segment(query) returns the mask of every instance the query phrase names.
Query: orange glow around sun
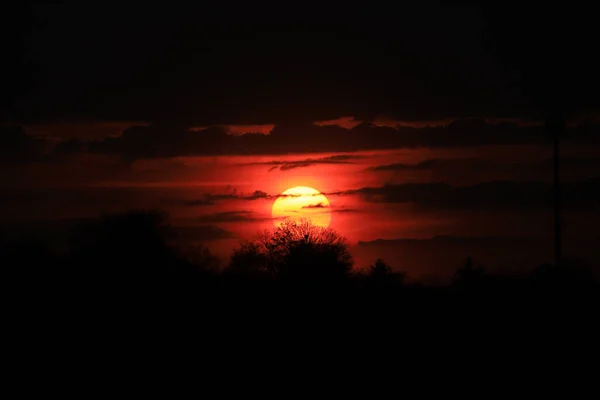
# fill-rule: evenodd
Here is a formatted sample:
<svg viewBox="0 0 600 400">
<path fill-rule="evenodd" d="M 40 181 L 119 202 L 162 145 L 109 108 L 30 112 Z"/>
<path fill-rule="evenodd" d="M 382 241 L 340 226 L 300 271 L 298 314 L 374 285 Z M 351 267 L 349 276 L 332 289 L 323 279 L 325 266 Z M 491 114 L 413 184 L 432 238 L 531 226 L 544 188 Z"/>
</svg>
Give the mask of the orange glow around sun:
<svg viewBox="0 0 600 400">
<path fill-rule="evenodd" d="M 316 225 L 326 227 L 331 223 L 331 215 L 329 202 L 327 198 L 317 190 L 313 188 L 305 186 L 297 186 L 286 190 L 274 201 L 272 208 L 272 215 L 275 225 L 279 226 L 283 220 L 288 219 L 297 220 L 301 218 L 305 218 L 309 219 Z"/>
</svg>

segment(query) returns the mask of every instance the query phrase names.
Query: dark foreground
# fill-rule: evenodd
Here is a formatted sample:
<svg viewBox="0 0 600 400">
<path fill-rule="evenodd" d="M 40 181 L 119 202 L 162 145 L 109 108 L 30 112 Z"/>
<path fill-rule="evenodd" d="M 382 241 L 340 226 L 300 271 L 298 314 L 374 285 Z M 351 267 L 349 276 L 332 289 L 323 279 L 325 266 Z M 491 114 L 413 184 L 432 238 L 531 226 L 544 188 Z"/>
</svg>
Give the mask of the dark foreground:
<svg viewBox="0 0 600 400">
<path fill-rule="evenodd" d="M 67 326 L 76 326 L 80 329 L 101 329 L 117 326 L 133 328 L 149 323 L 157 323 L 153 330 L 171 332 L 178 329 L 214 334 L 250 336 L 263 331 L 289 329 L 288 333 L 293 336 L 303 330 L 324 332 L 329 329 L 345 332 L 339 340 L 361 333 L 369 333 L 380 329 L 400 331 L 404 333 L 442 331 L 455 332 L 494 326 L 498 329 L 516 329 L 521 332 L 555 324 L 555 329 L 570 330 L 584 324 L 596 325 L 600 287 L 595 281 L 575 281 L 568 277 L 538 278 L 527 277 L 515 278 L 491 277 L 473 282 L 455 282 L 447 286 L 429 287 L 416 284 L 376 281 L 372 278 L 354 277 L 341 281 L 281 281 L 250 277 L 204 274 L 183 274 L 179 276 L 137 277 L 55 275 L 51 277 L 42 274 L 34 276 L 6 277 L 2 280 L 5 314 L 26 325 L 34 325 L 48 333 Z"/>
<path fill-rule="evenodd" d="M 420 371 L 422 377 L 444 364 L 442 375 L 468 369 L 491 374 L 490 366 L 502 369 L 506 375 L 520 369 L 533 374 L 545 366 L 557 372 L 597 362 L 599 286 L 595 270 L 579 265 L 544 265 L 518 276 L 494 275 L 468 261 L 443 288 L 418 285 L 379 261 L 364 271 L 353 269 L 343 244 L 335 234 L 310 242 L 302 230 L 297 239 L 280 242 L 276 234 L 265 242 L 243 246 L 226 268 L 219 268 L 208 252 L 175 251 L 145 214 L 108 220 L 76 234 L 69 253 L 57 255 L 35 244 L 9 243 L 0 247 L 0 287 L 2 298 L 3 359 L 10 370 L 27 379 L 24 387 L 40 385 L 39 375 L 28 375 L 33 367 L 45 377 L 59 375 L 71 382 L 97 381 L 86 389 L 103 387 L 102 379 L 115 374 L 126 377 L 151 369 L 189 368 L 208 385 L 207 374 L 216 374 L 227 381 L 219 390 L 238 387 L 240 382 L 229 374 L 241 375 L 271 387 L 282 377 L 301 379 L 286 390 L 315 382 L 311 376 L 323 375 L 330 384 L 340 375 L 354 384 L 367 373 L 383 374 L 401 368 Z M 273 242 L 282 250 L 272 258 L 266 257 L 263 249 L 273 249 Z M 391 384 L 404 374 L 386 378 Z M 460 381 L 470 386 L 471 377 Z"/>
<path fill-rule="evenodd" d="M 494 392 L 522 390 L 522 382 L 535 386 L 536 375 L 544 386 L 534 390 L 548 389 L 555 379 L 563 384 L 571 372 L 591 383 L 595 379 L 584 366 L 596 360 L 599 286 L 581 282 L 554 284 L 520 280 L 436 288 L 349 280 L 344 282 L 283 282 L 224 276 L 191 276 L 127 279 L 82 276 L 76 279 L 65 276 L 3 279 L 4 362 L 9 364 L 19 388 L 52 390 L 113 394 L 125 385 L 152 391 L 164 379 L 190 379 L 202 391 L 247 395 L 251 392 L 309 396 L 328 387 L 332 394 L 354 396 L 359 389 L 368 397 L 381 390 L 386 397 L 392 389 L 421 378 L 421 390 L 442 389 L 440 379 L 448 379 L 470 391 L 492 378 Z M 179 388 L 166 385 L 166 396 Z"/>
</svg>

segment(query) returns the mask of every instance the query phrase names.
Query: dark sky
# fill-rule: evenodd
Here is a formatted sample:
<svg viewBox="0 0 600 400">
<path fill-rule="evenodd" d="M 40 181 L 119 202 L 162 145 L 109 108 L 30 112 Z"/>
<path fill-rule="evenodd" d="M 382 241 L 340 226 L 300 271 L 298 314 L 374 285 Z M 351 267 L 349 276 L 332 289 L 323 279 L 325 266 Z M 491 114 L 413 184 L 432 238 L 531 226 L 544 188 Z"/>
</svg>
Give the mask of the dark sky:
<svg viewBox="0 0 600 400">
<path fill-rule="evenodd" d="M 532 100 L 547 99 L 546 84 L 549 78 L 555 92 L 567 81 L 570 89 L 585 92 L 596 83 L 591 14 L 583 10 L 516 8 L 507 3 L 487 7 L 446 5 L 430 2 L 409 6 L 386 4 L 321 6 L 295 5 L 268 7 L 187 5 L 181 6 L 95 2 L 63 2 L 59 5 L 22 6 L 5 16 L 11 74 L 4 74 L 3 79 L 12 90 L 6 100 L 8 118 L 22 123 L 74 119 L 144 121 L 171 120 L 199 125 L 319 120 L 351 115 L 360 119 L 382 114 L 405 120 L 481 116 L 523 116 L 531 113 Z M 588 101 L 580 95 L 578 102 Z"/>
</svg>

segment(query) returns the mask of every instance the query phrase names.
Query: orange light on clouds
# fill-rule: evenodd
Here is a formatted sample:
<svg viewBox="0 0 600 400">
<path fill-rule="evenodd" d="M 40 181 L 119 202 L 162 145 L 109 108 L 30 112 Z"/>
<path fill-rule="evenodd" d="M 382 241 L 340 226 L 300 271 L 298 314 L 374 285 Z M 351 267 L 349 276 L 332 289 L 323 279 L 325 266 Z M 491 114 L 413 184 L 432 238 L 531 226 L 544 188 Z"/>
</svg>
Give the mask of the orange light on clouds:
<svg viewBox="0 0 600 400">
<path fill-rule="evenodd" d="M 444 126 L 449 124 L 453 119 L 433 120 L 414 120 L 408 121 L 404 120 L 400 120 L 385 116 L 377 116 L 372 122 L 373 125 L 380 127 L 387 127 L 396 128 L 403 127 L 422 128 L 432 126 Z"/>
<path fill-rule="evenodd" d="M 275 126 L 274 124 L 262 124 L 260 125 L 224 125 L 220 126 L 225 129 L 226 133 L 231 135 L 238 136 L 248 133 L 258 133 L 266 135 L 270 134 Z"/>
<path fill-rule="evenodd" d="M 319 121 L 315 121 L 314 124 L 318 126 L 327 126 L 336 125 L 347 129 L 351 129 L 363 122 L 358 120 L 351 116 L 344 116 L 339 118 L 330 120 Z"/>
<path fill-rule="evenodd" d="M 275 126 L 275 124 L 250 124 L 246 125 L 214 125 L 223 129 L 227 135 L 239 136 L 250 133 L 257 133 L 267 135 L 271 133 Z M 198 132 L 202 131 L 211 127 L 212 126 L 196 126 L 189 128 L 189 131 L 194 132 Z"/>
</svg>

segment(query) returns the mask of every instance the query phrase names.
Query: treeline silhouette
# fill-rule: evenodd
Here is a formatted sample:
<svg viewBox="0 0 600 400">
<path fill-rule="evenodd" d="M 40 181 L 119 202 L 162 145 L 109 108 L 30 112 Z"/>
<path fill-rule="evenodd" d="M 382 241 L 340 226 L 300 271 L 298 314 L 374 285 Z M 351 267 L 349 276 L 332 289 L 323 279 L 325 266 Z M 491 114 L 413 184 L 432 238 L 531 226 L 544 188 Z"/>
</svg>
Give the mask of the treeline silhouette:
<svg viewBox="0 0 600 400">
<path fill-rule="evenodd" d="M 226 264 L 215 257 L 203 245 L 187 245 L 180 243 L 164 212 L 143 210 L 105 216 L 82 224 L 71 233 L 68 252 L 55 253 L 42 243 L 33 241 L 3 241 L 0 250 L 4 291 L 20 294 L 28 293 L 30 299 L 67 297 L 72 301 L 79 299 L 103 301 L 107 303 L 125 301 L 182 301 L 187 303 L 201 299 L 222 302 L 244 299 L 245 304 L 263 300 L 294 300 L 300 303 L 343 297 L 369 301 L 386 298 L 388 302 L 409 296 L 430 297 L 440 296 L 453 297 L 475 296 L 479 298 L 495 296 L 507 300 L 526 297 L 578 295 L 595 292 L 599 282 L 590 267 L 575 264 L 543 265 L 519 275 L 491 274 L 467 257 L 464 266 L 456 270 L 451 284 L 443 287 L 429 287 L 412 280 L 405 273 L 397 272 L 383 260 L 374 260 L 373 265 L 362 268 L 355 266 L 346 240 L 333 229 L 314 226 L 307 220 L 284 222 L 279 228 L 259 234 L 254 240 L 241 241 Z"/>
<path fill-rule="evenodd" d="M 451 283 L 445 286 L 424 286 L 380 260 L 361 269 L 354 265 L 346 240 L 332 229 L 312 226 L 309 221 L 285 222 L 281 227 L 239 244 L 225 264 L 212 255 L 206 247 L 180 244 L 164 213 L 157 211 L 136 211 L 102 217 L 82 224 L 72 232 L 68 252 L 57 253 L 36 241 L 3 242 L 0 253 L 4 332 L 10 334 L 3 341 L 19 360 L 26 353 L 38 358 L 52 351 L 47 360 L 61 360 L 67 348 L 72 355 L 85 348 L 97 357 L 118 352 L 117 359 L 135 348 L 140 361 L 153 356 L 156 348 L 177 348 L 181 355 L 193 349 L 204 357 L 210 353 L 219 361 L 225 351 L 239 359 L 250 352 L 253 359 L 279 354 L 284 349 L 282 365 L 294 365 L 294 360 L 311 355 L 335 354 L 340 360 L 359 357 L 364 352 L 384 359 L 391 350 L 401 355 L 419 342 L 418 351 L 448 348 L 458 351 L 486 348 L 486 355 L 508 340 L 525 347 L 542 346 L 539 337 L 558 336 L 558 327 L 576 335 L 578 342 L 592 334 L 599 286 L 589 267 L 570 265 L 543 265 L 519 276 L 492 274 L 469 259 L 457 270 Z M 491 349 L 489 341 L 497 337 Z M 115 367 L 114 359 L 106 364 Z M 488 341 L 483 348 L 478 342 Z"/>
</svg>

